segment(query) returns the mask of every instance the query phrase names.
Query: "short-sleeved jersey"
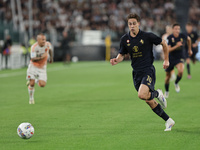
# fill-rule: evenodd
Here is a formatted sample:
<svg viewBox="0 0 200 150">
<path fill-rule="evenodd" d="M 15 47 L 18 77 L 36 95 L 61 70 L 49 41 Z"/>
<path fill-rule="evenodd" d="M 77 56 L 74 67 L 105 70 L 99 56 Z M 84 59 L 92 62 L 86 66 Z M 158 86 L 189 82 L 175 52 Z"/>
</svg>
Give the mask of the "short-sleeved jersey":
<svg viewBox="0 0 200 150">
<path fill-rule="evenodd" d="M 180 42 L 180 40 L 183 44 L 183 45 L 174 50 L 169 53 L 169 58 L 170 62 L 172 60 L 180 59 L 184 59 L 185 55 L 184 57 L 184 48 L 187 41 L 187 36 L 185 34 L 181 33 L 180 33 L 178 37 L 174 37 L 174 36 L 173 34 L 169 35 L 167 39 L 168 39 L 168 46 L 169 44 L 172 48 L 173 47 L 178 43 L 176 42 Z"/>
<path fill-rule="evenodd" d="M 186 36 L 189 36 L 191 39 L 191 43 L 193 44 L 197 41 L 198 37 L 198 36 L 197 32 L 193 31 L 190 33 L 186 33 Z M 188 46 L 186 42 L 186 50 L 188 50 Z M 191 48 L 194 49 L 196 48 Z"/>
<path fill-rule="evenodd" d="M 137 33 L 136 37 L 133 37 L 128 33 L 122 36 L 120 43 L 120 46 L 119 53 L 123 55 L 129 53 L 132 61 L 131 65 L 134 71 L 143 71 L 146 69 L 147 69 L 153 65 L 154 58 L 153 53 L 153 44 L 157 45 L 161 43 L 162 41 L 162 39 L 154 34 L 149 32 L 146 32 L 139 30 L 138 35 Z"/>
<path fill-rule="evenodd" d="M 39 46 L 37 42 L 31 46 L 31 58 L 41 57 L 44 53 L 49 53 L 49 49 L 52 49 L 52 47 L 50 43 L 51 42 L 46 42 L 44 46 L 42 47 Z M 34 62 L 31 60 L 30 59 L 30 63 L 39 68 L 40 68 L 44 67 L 47 63 L 48 55 L 46 57 L 41 60 Z"/>
</svg>

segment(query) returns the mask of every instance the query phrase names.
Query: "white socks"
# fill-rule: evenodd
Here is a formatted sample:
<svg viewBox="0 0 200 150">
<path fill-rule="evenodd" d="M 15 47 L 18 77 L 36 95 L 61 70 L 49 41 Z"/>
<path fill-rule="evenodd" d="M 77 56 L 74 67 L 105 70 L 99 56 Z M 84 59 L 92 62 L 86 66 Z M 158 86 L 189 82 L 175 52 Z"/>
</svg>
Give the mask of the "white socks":
<svg viewBox="0 0 200 150">
<path fill-rule="evenodd" d="M 34 92 L 35 90 L 33 89 L 35 88 L 29 85 L 28 87 L 29 97 L 30 100 L 34 100 Z"/>
</svg>

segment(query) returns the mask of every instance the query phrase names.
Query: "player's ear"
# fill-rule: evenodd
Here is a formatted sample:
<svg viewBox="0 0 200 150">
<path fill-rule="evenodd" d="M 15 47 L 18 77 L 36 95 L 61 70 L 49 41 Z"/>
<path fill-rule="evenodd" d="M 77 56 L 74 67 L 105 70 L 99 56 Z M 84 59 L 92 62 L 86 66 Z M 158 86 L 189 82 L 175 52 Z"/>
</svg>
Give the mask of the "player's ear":
<svg viewBox="0 0 200 150">
<path fill-rule="evenodd" d="M 140 22 L 138 22 L 139 27 L 140 26 Z"/>
</svg>

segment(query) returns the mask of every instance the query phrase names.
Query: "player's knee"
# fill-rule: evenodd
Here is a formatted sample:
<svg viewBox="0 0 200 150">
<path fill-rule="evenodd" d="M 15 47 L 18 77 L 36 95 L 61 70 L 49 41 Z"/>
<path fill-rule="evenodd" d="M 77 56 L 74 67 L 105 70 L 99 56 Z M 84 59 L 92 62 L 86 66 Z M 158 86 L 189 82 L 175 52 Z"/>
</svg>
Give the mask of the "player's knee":
<svg viewBox="0 0 200 150">
<path fill-rule="evenodd" d="M 46 83 L 44 82 L 40 82 L 37 84 L 41 87 L 45 87 Z"/>
<path fill-rule="evenodd" d="M 42 83 L 44 84 L 40 84 L 40 87 L 45 87 L 46 84 Z"/>
<path fill-rule="evenodd" d="M 139 98 L 143 100 L 146 100 L 147 98 L 146 94 L 142 93 L 139 92 L 138 95 Z"/>
<path fill-rule="evenodd" d="M 30 82 L 29 85 L 32 87 L 34 87 L 35 83 L 34 82 Z"/>
<path fill-rule="evenodd" d="M 179 77 L 182 77 L 183 73 L 183 71 L 179 71 L 178 74 Z"/>
</svg>

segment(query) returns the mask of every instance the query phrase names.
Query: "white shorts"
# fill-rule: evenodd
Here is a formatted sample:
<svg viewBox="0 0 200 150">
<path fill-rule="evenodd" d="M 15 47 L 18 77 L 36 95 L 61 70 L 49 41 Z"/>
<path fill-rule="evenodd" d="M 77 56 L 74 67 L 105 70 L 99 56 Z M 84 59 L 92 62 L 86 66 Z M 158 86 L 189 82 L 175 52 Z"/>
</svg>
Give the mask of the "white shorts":
<svg viewBox="0 0 200 150">
<path fill-rule="evenodd" d="M 42 68 L 35 67 L 34 65 L 30 63 L 27 70 L 27 75 L 26 79 L 28 80 L 33 79 L 43 80 L 43 81 L 47 82 L 47 76 L 46 69 L 46 65 Z"/>
</svg>

